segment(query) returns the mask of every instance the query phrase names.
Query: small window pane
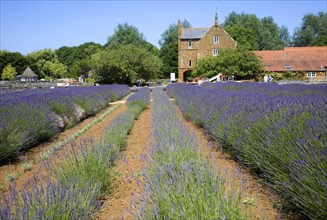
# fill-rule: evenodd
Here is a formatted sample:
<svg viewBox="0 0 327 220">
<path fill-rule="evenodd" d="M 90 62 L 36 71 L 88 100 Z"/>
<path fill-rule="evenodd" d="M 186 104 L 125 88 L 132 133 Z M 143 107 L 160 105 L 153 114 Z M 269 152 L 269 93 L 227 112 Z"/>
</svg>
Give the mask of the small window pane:
<svg viewBox="0 0 327 220">
<path fill-rule="evenodd" d="M 189 60 L 189 66 L 192 66 L 192 60 Z"/>
<path fill-rule="evenodd" d="M 219 36 L 215 35 L 217 36 L 214 36 L 214 43 L 216 43 L 214 44 L 219 43 Z"/>
<path fill-rule="evenodd" d="M 192 41 L 190 39 L 188 42 L 188 47 L 191 48 L 192 46 Z"/>
<path fill-rule="evenodd" d="M 212 52 L 213 56 L 217 56 L 219 52 L 219 50 L 217 49 L 213 49 Z"/>
</svg>

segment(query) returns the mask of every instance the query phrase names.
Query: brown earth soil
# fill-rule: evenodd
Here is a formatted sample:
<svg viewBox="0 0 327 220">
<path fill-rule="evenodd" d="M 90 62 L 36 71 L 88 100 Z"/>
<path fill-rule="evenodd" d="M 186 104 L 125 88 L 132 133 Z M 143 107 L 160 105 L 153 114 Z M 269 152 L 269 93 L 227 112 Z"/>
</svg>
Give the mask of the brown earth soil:
<svg viewBox="0 0 327 220">
<path fill-rule="evenodd" d="M 109 219 L 114 220 L 125 219 L 132 219 L 136 210 L 131 204 L 133 204 L 134 195 L 141 193 L 141 189 L 136 180 L 146 164 L 142 157 L 147 155 L 150 143 L 150 124 L 151 104 L 150 107 L 146 108 L 140 115 L 138 119 L 134 123 L 130 133 L 127 138 L 127 148 L 122 154 L 120 160 L 116 162 L 116 178 L 110 183 L 111 187 L 111 193 L 104 204 L 102 210 L 98 213 L 97 219 Z"/>
<path fill-rule="evenodd" d="M 103 114 L 111 107 L 117 104 L 121 105 L 108 115 L 101 121 L 96 124 L 90 129 L 76 138 L 75 142 L 78 146 L 82 141 L 88 140 L 92 138 L 95 141 L 99 140 L 105 130 L 110 124 L 112 120 L 127 109 L 125 102 L 126 98 L 118 102 L 110 103 L 108 107 L 104 109 L 97 114 L 84 120 L 72 128 L 62 132 L 56 137 L 50 141 L 43 143 L 36 147 L 31 149 L 21 156 L 17 158 L 14 162 L 4 165 L 0 166 L 0 181 L 2 192 L 6 192 L 10 184 L 6 179 L 6 175 L 10 174 L 19 174 L 15 182 L 19 190 L 25 182 L 35 174 L 39 174 L 40 170 L 41 164 L 40 154 L 47 151 L 52 148 L 56 144 L 68 138 L 73 134 L 80 130 L 84 127 Z M 23 163 L 28 163 L 32 165 L 31 170 L 24 172 L 22 166 Z M 62 150 L 66 150 L 71 143 L 67 143 Z M 51 160 L 51 157 L 48 159 Z"/>
</svg>

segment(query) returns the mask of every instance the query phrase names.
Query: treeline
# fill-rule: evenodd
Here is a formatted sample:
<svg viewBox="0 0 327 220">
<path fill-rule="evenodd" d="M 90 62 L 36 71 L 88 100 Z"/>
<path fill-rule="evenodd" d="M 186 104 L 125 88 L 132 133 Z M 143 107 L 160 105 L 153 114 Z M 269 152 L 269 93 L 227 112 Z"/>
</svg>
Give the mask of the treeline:
<svg viewBox="0 0 327 220">
<path fill-rule="evenodd" d="M 17 52 L 0 51 L 0 71 L 2 80 L 13 80 L 16 75 L 22 74 L 26 67 L 30 66 L 40 79 L 44 79 L 49 80 L 61 78 L 75 78 L 82 77 L 88 81 L 94 81 L 102 83 L 119 83 L 130 84 L 140 77 L 146 80 L 158 78 L 168 78 L 170 72 L 177 72 L 178 54 L 177 24 L 171 24 L 163 33 L 159 41 L 160 49 L 149 43 L 143 35 L 136 27 L 125 23 L 117 26 L 113 35 L 108 37 L 107 42 L 103 45 L 92 42 L 88 42 L 78 46 L 70 47 L 64 46 L 55 50 L 45 49 L 30 53 L 25 56 Z M 290 36 L 288 29 L 284 26 L 279 27 L 274 21 L 272 17 L 266 17 L 259 19 L 255 14 L 249 14 L 232 12 L 221 25 L 238 43 L 238 48 L 246 50 L 274 50 L 281 49 L 286 46 L 308 46 L 327 45 L 327 13 L 320 11 L 317 15 L 309 14 L 304 15 L 301 26 L 295 29 L 293 36 Z M 191 25 L 187 20 L 182 21 L 183 27 L 191 27 Z"/>
</svg>

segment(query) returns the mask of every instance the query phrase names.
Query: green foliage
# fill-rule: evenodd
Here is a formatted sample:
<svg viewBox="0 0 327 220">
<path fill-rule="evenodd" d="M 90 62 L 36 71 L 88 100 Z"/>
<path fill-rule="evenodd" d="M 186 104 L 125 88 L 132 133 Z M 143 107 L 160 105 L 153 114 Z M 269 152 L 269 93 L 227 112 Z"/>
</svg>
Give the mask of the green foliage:
<svg viewBox="0 0 327 220">
<path fill-rule="evenodd" d="M 162 72 L 161 73 L 160 77 L 163 78 L 168 78 L 170 77 L 170 73 L 174 72 L 177 73 L 178 71 L 178 27 L 176 24 L 172 24 L 162 33 L 161 38 L 159 41 L 160 49 L 160 53 L 159 55 L 162 60 L 163 64 Z M 181 22 L 181 23 L 184 28 L 189 28 L 191 27 L 190 23 L 186 20 L 185 20 Z"/>
<path fill-rule="evenodd" d="M 0 73 L 2 73 L 4 68 L 8 65 L 11 64 L 11 66 L 15 68 L 18 74 L 22 74 L 23 72 L 30 63 L 29 59 L 21 54 L 17 52 L 11 52 L 3 50 L 0 50 Z"/>
<path fill-rule="evenodd" d="M 197 69 L 193 72 L 193 76 L 200 76 L 211 77 L 219 73 L 224 73 L 222 74 L 228 76 L 230 75 L 234 75 L 236 79 L 251 79 L 255 78 L 256 80 L 259 76 L 258 74 L 263 68 L 260 60 L 254 53 L 254 52 L 242 49 L 229 49 L 225 50 L 220 50 L 218 56 L 215 57 L 205 58 L 201 60 L 197 63 Z"/>
<path fill-rule="evenodd" d="M 149 44 L 146 40 L 143 34 L 139 32 L 137 28 L 133 26 L 126 23 L 124 24 L 118 24 L 118 25 L 113 35 L 108 37 L 108 41 L 105 45 L 106 48 L 110 50 L 114 49 L 118 49 L 122 46 L 131 44 L 135 45 L 139 47 L 147 48 L 149 51 L 154 50 L 155 50 L 153 45 Z"/>
<path fill-rule="evenodd" d="M 10 65 L 12 64 L 9 64 L 3 69 L 1 77 L 4 80 L 13 80 L 17 74 L 16 70 L 15 68 Z"/>
<path fill-rule="evenodd" d="M 130 84 L 140 78 L 147 80 L 151 79 L 156 77 L 160 70 L 162 65 L 159 57 L 150 52 L 145 48 L 139 47 L 130 43 L 129 45 L 123 45 L 119 48 L 108 51 L 102 51 L 96 54 L 92 57 L 92 61 L 94 72 L 93 78 L 97 81 L 103 83 L 111 83 Z"/>
<path fill-rule="evenodd" d="M 303 17 L 301 26 L 295 30 L 293 37 L 293 42 L 294 46 L 322 46 L 327 45 L 327 13 L 325 12 L 320 12 L 316 15 L 309 13 L 307 14 Z"/>
<path fill-rule="evenodd" d="M 33 52 L 27 55 L 27 57 L 31 62 L 31 68 L 40 78 L 44 78 L 49 77 L 54 79 L 67 76 L 67 67 L 59 61 L 59 60 L 56 54 L 50 49 L 45 49 L 34 52 Z"/>
<path fill-rule="evenodd" d="M 273 50 L 282 49 L 289 41 L 289 37 L 287 29 L 284 27 L 281 28 L 276 24 L 271 16 L 260 19 L 254 14 L 247 14 L 243 13 L 239 14 L 233 11 L 233 12 L 229 14 L 224 23 L 223 26 L 229 27 L 234 35 L 233 37 L 240 39 L 242 43 L 247 39 L 251 41 L 245 44 L 245 48 L 255 50 Z M 249 33 L 247 29 L 251 29 L 254 34 L 256 43 L 254 43 L 253 35 Z M 244 28 L 231 28 L 236 25 Z M 251 48 L 248 48 L 250 44 Z"/>
<path fill-rule="evenodd" d="M 242 48 L 250 50 L 257 50 L 258 48 L 258 44 L 254 30 L 240 25 L 229 25 L 224 28 L 228 34 L 230 34 L 233 39 L 237 41 L 237 46 L 238 48 Z"/>
<path fill-rule="evenodd" d="M 102 48 L 102 46 L 93 42 L 88 42 L 75 47 L 67 47 L 65 46 L 55 50 L 55 54 L 57 55 L 60 62 L 67 66 L 68 70 L 68 75 L 66 76 L 76 78 L 80 76 L 80 75 L 87 76 L 89 72 L 91 69 L 91 63 L 90 65 L 91 56 L 103 49 Z"/>
</svg>

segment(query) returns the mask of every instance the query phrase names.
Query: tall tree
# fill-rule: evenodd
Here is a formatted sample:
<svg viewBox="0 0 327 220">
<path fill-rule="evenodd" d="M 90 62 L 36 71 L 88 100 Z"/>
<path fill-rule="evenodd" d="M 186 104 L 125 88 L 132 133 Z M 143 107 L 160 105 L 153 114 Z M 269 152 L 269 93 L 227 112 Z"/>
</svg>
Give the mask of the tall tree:
<svg viewBox="0 0 327 220">
<path fill-rule="evenodd" d="M 66 72 L 67 70 L 65 65 L 60 62 L 56 54 L 50 49 L 44 49 L 28 54 L 27 57 L 31 63 L 31 68 L 38 74 L 40 78 L 56 78 L 64 76 L 66 76 Z"/>
<path fill-rule="evenodd" d="M 18 74 L 22 74 L 28 65 L 30 65 L 29 60 L 24 56 L 18 52 L 11 52 L 3 50 L 1 50 L 0 53 L 0 74 L 6 66 L 10 64 L 11 64 L 11 66 L 15 68 Z"/>
<path fill-rule="evenodd" d="M 291 38 L 288 30 L 283 24 L 279 29 L 279 37 L 283 45 L 283 47 L 287 47 L 291 45 Z"/>
<path fill-rule="evenodd" d="M 148 44 L 143 34 L 139 32 L 137 28 L 132 25 L 129 25 L 126 23 L 122 24 L 118 24 L 118 25 L 113 35 L 108 37 L 107 43 L 104 45 L 109 49 L 116 49 L 124 45 L 132 44 L 143 47 Z"/>
<path fill-rule="evenodd" d="M 137 46 L 133 44 L 129 44 L 127 45 L 123 45 L 115 49 L 109 50 L 110 51 L 104 50 L 96 54 L 92 58 L 92 63 L 94 72 L 93 77 L 96 81 L 103 83 L 117 83 L 130 84 L 136 81 L 136 79 L 141 78 L 147 80 L 155 78 L 159 72 L 162 66 L 160 58 L 149 51 L 145 48 Z"/>
<path fill-rule="evenodd" d="M 159 41 L 160 48 L 160 52 L 159 55 L 163 62 L 163 67 L 161 75 L 161 77 L 169 77 L 170 72 L 175 72 L 175 74 L 178 70 L 178 25 L 174 23 L 174 24 L 169 25 L 169 26 L 164 32 L 161 36 L 161 38 Z M 185 28 L 190 28 L 191 24 L 186 20 L 182 20 L 181 25 Z"/>
<path fill-rule="evenodd" d="M 65 46 L 55 50 L 55 54 L 57 55 L 60 62 L 67 66 L 67 75 L 70 77 L 76 78 L 80 76 L 81 75 L 87 76 L 87 72 L 90 71 L 90 65 L 86 63 L 90 63 L 91 57 L 93 55 L 103 49 L 103 47 L 99 44 L 97 44 L 93 42 L 88 42 L 78 46 L 72 47 L 67 47 Z"/>
<path fill-rule="evenodd" d="M 16 70 L 15 68 L 10 65 L 12 64 L 9 64 L 3 69 L 1 77 L 4 80 L 13 80 L 17 74 Z"/>
<path fill-rule="evenodd" d="M 238 48 L 242 48 L 250 50 L 257 50 L 259 46 L 257 40 L 255 33 L 253 29 L 249 28 L 239 25 L 229 25 L 225 27 L 226 32 L 230 35 L 231 35 L 233 39 L 237 41 L 237 46 Z"/>
<path fill-rule="evenodd" d="M 253 45 L 252 50 L 269 50 L 282 49 L 285 44 L 283 43 L 287 41 L 287 39 L 283 39 L 288 35 L 285 35 L 285 27 L 281 28 L 280 29 L 271 16 L 266 17 L 259 19 L 256 15 L 252 14 L 246 14 L 244 13 L 238 14 L 234 11 L 228 15 L 223 25 L 225 27 L 231 28 L 236 25 L 253 30 L 256 40 L 257 44 L 250 44 Z M 245 37 L 238 36 L 238 38 L 244 39 Z M 259 46 L 256 48 L 254 47 L 257 45 Z M 240 34 L 242 32 L 237 32 Z M 280 32 L 283 31 L 283 33 Z"/>
<path fill-rule="evenodd" d="M 295 29 L 293 36 L 293 42 L 294 46 L 320 46 L 327 45 L 327 12 L 320 12 L 316 15 L 315 15 L 311 13 L 304 15 L 301 26 Z"/>
</svg>

